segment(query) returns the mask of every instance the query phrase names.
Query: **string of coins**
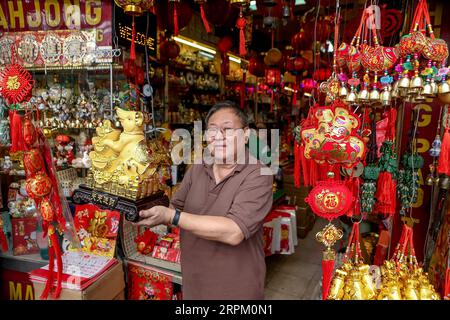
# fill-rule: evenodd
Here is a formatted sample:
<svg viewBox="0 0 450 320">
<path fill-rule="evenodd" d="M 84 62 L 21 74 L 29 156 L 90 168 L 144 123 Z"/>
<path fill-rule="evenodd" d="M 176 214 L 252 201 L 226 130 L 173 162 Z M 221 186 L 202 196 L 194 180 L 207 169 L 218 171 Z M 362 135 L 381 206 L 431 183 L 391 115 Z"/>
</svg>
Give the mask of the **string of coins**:
<svg viewBox="0 0 450 320">
<path fill-rule="evenodd" d="M 360 222 L 354 222 L 349 238 L 348 246 L 343 259 L 343 263 L 341 267 L 337 269 L 333 278 L 328 295 L 328 300 L 372 300 L 376 298 L 376 286 L 369 272 L 369 266 L 363 262 L 360 244 L 360 235 L 359 228 Z"/>
<path fill-rule="evenodd" d="M 413 228 L 404 223 L 401 236 L 391 260 L 386 260 L 381 268 L 381 273 L 382 279 L 380 289 L 377 298 L 379 300 L 440 300 L 440 297 L 428 280 L 428 276 L 419 265 L 416 258 L 413 243 Z"/>
</svg>

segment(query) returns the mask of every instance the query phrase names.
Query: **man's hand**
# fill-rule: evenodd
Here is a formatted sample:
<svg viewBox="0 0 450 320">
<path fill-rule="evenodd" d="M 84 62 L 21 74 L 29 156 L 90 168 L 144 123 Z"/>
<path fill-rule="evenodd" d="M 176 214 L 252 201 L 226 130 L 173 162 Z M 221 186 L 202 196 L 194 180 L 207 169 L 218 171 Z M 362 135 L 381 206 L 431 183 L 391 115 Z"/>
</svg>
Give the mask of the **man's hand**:
<svg viewBox="0 0 450 320">
<path fill-rule="evenodd" d="M 145 226 L 152 227 L 157 225 L 166 224 L 166 225 L 170 224 L 172 220 L 176 210 L 163 206 L 155 206 L 147 210 L 143 210 L 139 212 L 139 216 L 143 219 L 136 223 L 136 225 L 140 225 Z"/>
</svg>

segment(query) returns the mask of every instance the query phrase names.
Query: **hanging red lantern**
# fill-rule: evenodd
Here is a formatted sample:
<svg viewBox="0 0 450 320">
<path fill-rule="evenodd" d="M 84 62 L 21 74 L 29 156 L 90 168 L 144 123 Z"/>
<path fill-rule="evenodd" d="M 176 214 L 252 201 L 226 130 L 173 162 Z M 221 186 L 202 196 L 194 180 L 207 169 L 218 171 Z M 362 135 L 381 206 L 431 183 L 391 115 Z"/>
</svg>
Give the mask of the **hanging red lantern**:
<svg viewBox="0 0 450 320">
<path fill-rule="evenodd" d="M 279 64 L 282 60 L 283 56 L 280 50 L 276 48 L 271 48 L 267 53 L 264 59 L 264 63 L 268 66 L 274 66 Z"/>
<path fill-rule="evenodd" d="M 256 56 L 258 57 L 253 57 L 249 59 L 249 64 L 248 69 L 249 67 L 249 72 L 253 75 L 257 77 L 263 77 L 265 74 L 265 65 L 261 56 Z"/>
<path fill-rule="evenodd" d="M 231 10 L 230 2 L 227 0 L 208 0 L 204 5 L 204 10 L 205 16 L 210 23 L 214 25 L 224 25 L 227 20 L 227 18 Z"/>
<path fill-rule="evenodd" d="M 309 78 L 302 80 L 301 84 L 301 88 L 303 89 L 305 93 L 309 93 L 310 94 L 315 90 L 317 86 L 317 82 L 310 78 Z"/>
<path fill-rule="evenodd" d="M 313 72 L 313 79 L 317 81 L 325 81 L 330 78 L 332 72 L 331 71 L 329 68 L 320 68 Z"/>
<path fill-rule="evenodd" d="M 158 1 L 155 6 L 156 6 L 156 14 L 158 18 L 158 25 L 159 29 L 163 30 L 167 30 L 172 33 L 176 35 L 184 28 L 188 25 L 193 15 L 193 11 L 189 4 L 185 1 L 175 0 L 170 0 L 168 1 Z"/>
<path fill-rule="evenodd" d="M 265 72 L 265 81 L 267 85 L 272 86 L 276 86 L 280 84 L 281 82 L 281 71 L 277 68 L 267 68 Z"/>
<path fill-rule="evenodd" d="M 220 53 L 225 53 L 227 52 L 232 48 L 233 44 L 232 38 L 229 36 L 225 36 L 220 39 L 217 45 L 217 47 Z"/>
<path fill-rule="evenodd" d="M 307 50 L 311 48 L 313 40 L 312 37 L 306 35 L 305 31 L 302 27 L 301 30 L 293 36 L 291 40 L 291 44 L 295 51 L 299 52 L 303 50 Z"/>
<path fill-rule="evenodd" d="M 299 71 L 303 71 L 307 69 L 309 65 L 309 61 L 305 58 L 300 56 L 294 59 L 294 71 L 301 72 Z"/>
<path fill-rule="evenodd" d="M 306 23 L 304 27 L 305 35 L 309 41 L 314 42 L 314 34 L 316 37 L 316 41 L 323 42 L 329 39 L 332 33 L 333 29 L 333 19 L 330 15 L 322 18 L 320 18 L 317 22 L 313 21 Z"/>
<path fill-rule="evenodd" d="M 161 60 L 165 61 L 169 61 L 177 58 L 180 53 L 180 47 L 176 41 L 171 39 L 170 40 L 166 40 L 161 44 L 160 49 L 160 56 Z"/>
</svg>

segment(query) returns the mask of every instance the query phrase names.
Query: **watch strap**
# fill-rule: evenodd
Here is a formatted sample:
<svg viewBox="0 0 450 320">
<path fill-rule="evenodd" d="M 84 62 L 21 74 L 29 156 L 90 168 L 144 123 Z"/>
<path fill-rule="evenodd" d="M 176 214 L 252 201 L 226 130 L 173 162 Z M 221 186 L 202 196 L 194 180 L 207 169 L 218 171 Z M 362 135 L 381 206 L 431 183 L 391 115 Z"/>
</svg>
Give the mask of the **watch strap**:
<svg viewBox="0 0 450 320">
<path fill-rule="evenodd" d="M 176 209 L 175 210 L 175 214 L 172 220 L 172 223 L 170 223 L 174 226 L 177 226 L 180 218 L 181 212 L 180 210 Z"/>
</svg>

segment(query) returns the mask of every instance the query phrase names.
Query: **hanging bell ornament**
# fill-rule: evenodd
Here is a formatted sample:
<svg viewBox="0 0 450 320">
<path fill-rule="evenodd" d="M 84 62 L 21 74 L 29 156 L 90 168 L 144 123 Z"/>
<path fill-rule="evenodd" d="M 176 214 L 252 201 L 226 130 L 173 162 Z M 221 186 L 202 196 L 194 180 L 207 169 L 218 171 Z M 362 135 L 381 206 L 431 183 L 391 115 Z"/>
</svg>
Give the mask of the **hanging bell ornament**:
<svg viewBox="0 0 450 320">
<path fill-rule="evenodd" d="M 410 86 L 410 80 L 407 75 L 406 73 L 399 81 L 398 84 L 398 88 L 401 89 L 408 89 Z"/>
<path fill-rule="evenodd" d="M 153 0 L 115 0 L 116 5 L 122 8 L 126 14 L 133 16 L 139 16 L 143 14 L 150 9 L 154 5 Z"/>
<path fill-rule="evenodd" d="M 347 96 L 346 98 L 346 102 L 349 104 L 354 104 L 356 102 L 357 98 L 357 97 L 356 93 L 352 90 Z"/>
<path fill-rule="evenodd" d="M 421 93 L 423 96 L 430 97 L 434 95 L 434 91 L 432 86 L 430 82 L 427 82 L 423 87 L 423 89 Z"/>
<path fill-rule="evenodd" d="M 421 77 L 417 75 L 411 79 L 410 84 L 409 90 L 414 93 L 419 93 L 421 90 L 423 86 L 423 81 Z"/>
<path fill-rule="evenodd" d="M 381 102 L 383 106 L 389 106 L 391 104 L 391 100 L 392 96 L 390 91 L 389 91 L 388 87 L 385 87 L 380 97 Z"/>
<path fill-rule="evenodd" d="M 433 184 L 433 176 L 431 173 L 429 174 L 428 175 L 425 182 L 427 184 L 425 185 L 432 186 Z"/>
<path fill-rule="evenodd" d="M 426 101 L 426 97 L 422 95 L 423 94 L 419 92 L 417 96 L 414 97 L 413 102 L 418 103 Z"/>
<path fill-rule="evenodd" d="M 361 102 L 368 102 L 369 100 L 369 93 L 367 89 L 365 88 L 364 88 L 359 92 L 358 96 L 358 100 Z"/>
<path fill-rule="evenodd" d="M 439 181 L 439 186 L 440 188 L 445 190 L 449 189 L 450 183 L 450 177 L 446 175 L 442 175 Z"/>
<path fill-rule="evenodd" d="M 348 92 L 347 88 L 344 83 L 343 83 L 340 88 L 339 91 L 339 97 L 342 98 L 346 98 L 348 94 Z"/>
<path fill-rule="evenodd" d="M 442 82 L 438 87 L 438 94 L 440 94 L 441 95 L 450 93 L 450 84 L 446 81 Z"/>
<path fill-rule="evenodd" d="M 394 84 L 392 90 L 392 98 L 394 98 L 394 99 L 399 97 L 399 91 L 398 84 L 399 86 L 399 82 L 397 79 Z"/>
<path fill-rule="evenodd" d="M 330 287 L 327 299 L 330 300 L 342 300 L 344 293 L 343 288 L 344 290 L 345 280 L 347 274 L 348 273 L 343 270 L 339 269 L 337 269 L 334 277 Z"/>
<path fill-rule="evenodd" d="M 360 265 L 358 269 L 361 274 L 364 294 L 365 296 L 365 300 L 373 300 L 376 296 L 376 290 L 375 285 L 369 272 L 369 265 L 363 264 L 364 265 Z"/>
<path fill-rule="evenodd" d="M 380 94 L 378 90 L 376 88 L 372 88 L 374 89 L 370 92 L 369 97 L 369 99 L 372 103 L 379 102 L 380 98 Z"/>
<path fill-rule="evenodd" d="M 352 270 L 349 276 L 349 280 L 345 288 L 344 297 L 343 295 L 343 300 L 364 300 L 363 286 L 361 282 L 361 275 L 359 271 L 353 270 Z"/>
<path fill-rule="evenodd" d="M 403 290 L 403 295 L 406 301 L 407 300 L 419 300 L 419 293 L 417 289 L 418 285 L 418 281 L 415 279 L 407 279 L 405 287 Z"/>
</svg>

